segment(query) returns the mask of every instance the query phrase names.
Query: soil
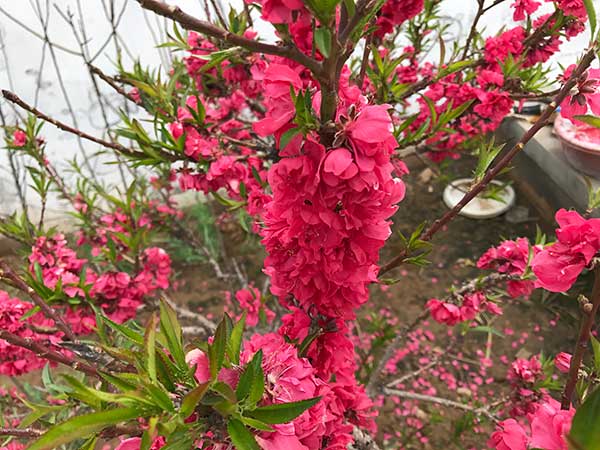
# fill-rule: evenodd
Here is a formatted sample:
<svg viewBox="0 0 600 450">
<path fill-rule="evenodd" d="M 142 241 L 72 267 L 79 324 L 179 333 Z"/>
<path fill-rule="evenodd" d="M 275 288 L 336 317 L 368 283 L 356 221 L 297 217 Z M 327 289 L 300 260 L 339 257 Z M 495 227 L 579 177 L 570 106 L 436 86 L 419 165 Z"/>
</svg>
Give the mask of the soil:
<svg viewBox="0 0 600 450">
<path fill-rule="evenodd" d="M 533 240 L 536 234 L 536 225 L 540 225 L 535 211 L 529 210 L 530 217 L 520 223 L 510 223 L 505 216 L 484 220 L 475 220 L 459 217 L 433 239 L 433 252 L 427 257 L 432 263 L 424 267 L 405 265 L 385 275 L 399 280 L 384 290 L 375 284 L 372 288 L 372 303 L 376 311 L 380 308 L 388 308 L 401 324 L 411 323 L 422 311 L 428 298 L 443 296 L 453 284 L 460 285 L 461 281 L 482 274 L 474 266 L 474 262 L 487 249 L 502 240 L 525 236 Z M 537 294 L 526 300 L 509 301 L 504 306 L 504 314 L 492 325 L 505 336 L 493 336 L 491 351 L 493 355 L 506 355 L 510 362 L 517 355 L 527 357 L 542 351 L 547 355 L 553 355 L 561 351 L 570 351 L 575 334 L 577 313 L 575 302 L 563 297 L 549 296 L 542 298 Z M 429 223 L 442 215 L 447 209 L 442 200 L 442 191 L 447 180 L 468 176 L 474 165 L 467 157 L 452 164 L 443 177 L 432 176 L 431 170 L 416 160 L 409 165 L 411 172 L 406 178 L 407 191 L 406 196 L 393 220 L 394 235 L 382 253 L 381 260 L 386 262 L 403 248 L 397 231 L 409 236 L 423 221 Z M 402 448 L 484 448 L 491 428 L 484 426 L 481 434 L 463 433 L 463 437 L 455 438 L 457 427 L 464 413 L 428 404 L 419 404 L 418 417 L 428 425 L 432 425 L 439 415 L 445 415 L 455 421 L 430 428 L 428 443 L 420 440 L 405 418 L 394 414 L 392 405 L 387 401 L 379 418 L 379 437 L 400 431 L 404 436 L 413 435 L 413 439 L 407 439 Z M 208 264 L 178 265 L 177 269 L 179 276 L 177 289 L 171 295 L 175 302 L 217 318 L 222 311 L 224 292 L 228 287 L 214 277 L 214 272 Z M 259 243 L 245 240 L 234 233 L 228 233 L 223 244 L 229 254 L 235 256 L 247 275 L 259 288 L 263 288 L 264 276 L 261 272 L 263 253 Z M 462 351 L 466 358 L 475 358 L 475 349 L 485 349 L 488 333 L 470 333 L 454 351 Z M 495 364 L 488 374 L 496 380 L 488 388 L 500 392 L 506 391 L 506 365 Z M 456 392 L 450 392 L 437 381 L 437 395 L 456 399 Z M 447 328 L 433 325 L 431 329 L 441 338 L 437 345 L 443 343 Z M 530 208 L 528 201 L 517 188 L 517 207 Z M 409 373 L 419 367 L 418 361 L 403 361 L 403 368 Z M 512 336 L 503 332 L 508 328 L 516 330 Z M 562 320 L 555 327 L 553 320 L 560 316 Z M 388 448 L 399 448 L 399 444 L 394 444 Z M 551 224 L 545 226 L 551 231 Z"/>
</svg>

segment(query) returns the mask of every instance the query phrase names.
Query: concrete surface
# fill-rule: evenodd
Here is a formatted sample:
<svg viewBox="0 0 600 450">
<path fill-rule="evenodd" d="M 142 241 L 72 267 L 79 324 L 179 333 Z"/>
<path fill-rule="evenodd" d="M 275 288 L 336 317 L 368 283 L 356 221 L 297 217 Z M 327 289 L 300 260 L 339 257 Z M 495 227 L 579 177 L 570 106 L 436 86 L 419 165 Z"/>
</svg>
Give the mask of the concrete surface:
<svg viewBox="0 0 600 450">
<path fill-rule="evenodd" d="M 552 126 L 546 126 L 529 143 L 521 154 L 515 158 L 511 175 L 515 181 L 541 215 L 546 219 L 552 220 L 555 211 L 560 208 L 574 208 L 581 212 L 586 210 L 588 202 L 588 188 L 585 180 L 586 176 L 581 174 L 568 163 L 562 151 L 561 143 L 553 135 Z M 509 144 L 516 142 L 531 125 L 525 120 L 516 118 L 508 118 L 503 123 L 498 132 L 500 139 Z M 594 189 L 600 189 L 600 179 L 587 177 Z M 600 216 L 598 210 L 594 216 Z"/>
</svg>

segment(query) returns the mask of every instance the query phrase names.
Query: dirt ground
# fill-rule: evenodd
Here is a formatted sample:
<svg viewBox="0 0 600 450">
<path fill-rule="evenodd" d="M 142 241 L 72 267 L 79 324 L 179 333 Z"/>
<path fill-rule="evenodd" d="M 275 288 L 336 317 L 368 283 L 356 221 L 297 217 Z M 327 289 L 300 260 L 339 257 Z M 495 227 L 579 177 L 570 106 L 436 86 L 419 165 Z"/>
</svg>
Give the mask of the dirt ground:
<svg viewBox="0 0 600 450">
<path fill-rule="evenodd" d="M 483 252 L 502 240 L 524 236 L 534 239 L 537 225 L 552 233 L 552 224 L 541 224 L 524 196 L 517 188 L 517 205 L 529 209 L 529 217 L 519 223 L 510 223 L 505 216 L 481 221 L 459 217 L 435 237 L 433 250 L 428 258 L 432 263 L 425 267 L 404 265 L 385 276 L 400 280 L 384 292 L 379 286 L 372 286 L 372 303 L 376 310 L 382 307 L 389 308 L 401 324 L 409 323 L 422 312 L 428 298 L 443 296 L 452 283 L 459 285 L 460 281 L 480 274 L 473 264 Z M 541 351 L 550 356 L 562 351 L 570 351 L 575 333 L 577 312 L 574 300 L 550 295 L 543 298 L 536 294 L 531 299 L 506 302 L 503 315 L 495 322 L 494 327 L 499 330 L 513 329 L 516 333 L 500 337 L 494 336 L 491 353 L 495 355 L 506 355 L 510 361 L 516 355 L 528 357 Z M 431 177 L 431 171 L 417 161 L 411 165 L 411 173 L 406 177 L 407 193 L 394 218 L 394 230 L 409 235 L 424 221 L 430 222 L 439 217 L 447 210 L 441 199 L 444 182 Z M 174 302 L 216 317 L 221 313 L 226 285 L 214 277 L 214 272 L 208 264 L 179 264 L 176 268 L 178 274 L 177 289 L 171 293 Z M 233 231 L 226 234 L 223 244 L 229 254 L 234 255 L 248 277 L 261 289 L 265 281 L 260 269 L 264 254 L 257 242 L 248 242 Z M 489 435 L 489 428 L 480 435 L 467 436 L 462 440 L 450 439 L 447 428 L 438 427 L 430 436 L 429 442 L 408 439 L 404 448 L 485 448 L 485 441 Z M 407 427 L 405 418 L 397 416 L 389 406 L 383 408 L 379 419 L 380 437 Z M 476 348 L 485 348 L 487 334 L 481 333 L 465 339 L 458 350 L 471 358 Z M 466 158 L 452 164 L 445 174 L 447 178 L 453 179 L 469 175 L 474 162 Z M 400 240 L 395 234 L 382 252 L 381 261 L 387 261 L 403 248 Z M 489 371 L 496 381 L 489 388 L 501 390 L 506 373 L 507 365 L 497 364 Z M 431 405 L 423 405 L 426 420 L 433 420 Z M 462 416 L 455 411 L 439 412 L 459 421 Z M 419 366 L 417 361 L 406 361 L 405 368 L 409 371 Z M 446 330 L 442 327 L 432 325 L 432 330 L 442 337 Z M 557 317 L 563 318 L 554 326 Z M 440 386 L 439 393 L 445 390 Z"/>
</svg>

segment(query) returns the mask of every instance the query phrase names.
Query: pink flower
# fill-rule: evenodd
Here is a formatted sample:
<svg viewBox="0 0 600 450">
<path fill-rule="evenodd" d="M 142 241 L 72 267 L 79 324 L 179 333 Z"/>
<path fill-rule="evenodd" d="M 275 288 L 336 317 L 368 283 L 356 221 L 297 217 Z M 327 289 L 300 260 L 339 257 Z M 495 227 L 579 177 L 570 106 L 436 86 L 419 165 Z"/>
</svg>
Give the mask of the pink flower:
<svg viewBox="0 0 600 450">
<path fill-rule="evenodd" d="M 529 444 L 531 448 L 538 448 L 546 450 L 568 450 L 568 446 L 566 438 L 570 430 L 573 417 L 575 413 L 575 409 L 562 410 L 560 403 L 550 397 L 547 401 L 539 405 L 535 412 L 529 417 L 531 425 L 531 439 Z"/>
<path fill-rule="evenodd" d="M 541 364 L 537 355 L 535 355 L 528 360 L 521 358 L 516 359 L 512 364 L 507 377 L 512 384 L 524 382 L 523 383 L 531 384 L 538 380 L 543 374 Z"/>
<path fill-rule="evenodd" d="M 459 307 L 453 304 L 443 302 L 434 298 L 428 301 L 426 305 L 433 319 L 437 322 L 452 326 L 462 321 L 461 311 Z"/>
<path fill-rule="evenodd" d="M 577 115 L 585 115 L 588 110 L 588 105 L 594 115 L 600 115 L 600 69 L 589 69 L 577 80 L 576 93 L 567 96 L 561 104 L 561 116 L 572 120 Z M 563 77 L 565 80 L 569 79 L 576 65 L 573 64 L 567 68 Z"/>
<path fill-rule="evenodd" d="M 246 323 L 249 326 L 256 326 L 259 322 L 261 313 L 263 314 L 267 323 L 271 323 L 275 317 L 275 313 L 263 304 L 262 297 L 258 289 L 251 285 L 247 289 L 242 289 L 236 292 L 235 297 L 238 302 L 241 309 L 247 312 Z"/>
<path fill-rule="evenodd" d="M 142 103 L 140 93 L 138 88 L 134 87 L 129 92 L 129 96 L 135 103 L 140 104 Z"/>
<path fill-rule="evenodd" d="M 500 117 L 502 118 L 508 114 L 512 108 L 513 102 L 508 93 L 497 89 L 489 91 L 477 91 L 477 97 L 479 101 L 473 108 L 475 112 L 484 118 L 493 119 Z"/>
<path fill-rule="evenodd" d="M 532 268 L 538 279 L 537 284 L 547 290 L 554 292 L 563 292 L 568 290 L 576 280 L 579 275 L 600 249 L 600 219 L 585 219 L 576 212 L 562 209 L 556 213 L 556 220 L 560 227 L 556 230 L 557 242 L 545 248 L 536 255 L 532 263 Z"/>
<path fill-rule="evenodd" d="M 115 449 L 116 450 L 140 450 L 141 444 L 141 438 L 137 437 L 132 437 L 134 438 L 129 438 L 122 441 L 120 443 Z"/>
<path fill-rule="evenodd" d="M 542 3 L 532 0 L 515 0 L 513 4 L 511 4 L 511 8 L 515 9 L 513 16 L 513 20 L 516 21 L 525 20 L 526 15 L 530 15 L 536 11 Z"/>
<path fill-rule="evenodd" d="M 286 65 L 278 64 L 272 64 L 264 71 L 263 87 L 267 112 L 265 118 L 254 123 L 253 126 L 254 131 L 261 136 L 269 136 L 280 130 L 287 125 L 295 116 L 295 107 L 290 94 L 290 88 L 297 92 L 303 87 L 302 81 L 296 72 Z"/>
<path fill-rule="evenodd" d="M 379 37 L 392 32 L 394 28 L 400 25 L 406 21 L 412 19 L 422 11 L 424 7 L 424 0 L 389 0 L 384 3 L 376 24 L 378 28 L 375 33 Z"/>
<path fill-rule="evenodd" d="M 114 450 L 140 450 L 142 441 L 142 439 L 138 437 L 132 437 L 134 438 L 129 438 L 122 441 Z M 149 450 L 158 450 L 162 448 L 166 443 L 165 439 L 161 436 L 160 436 L 153 440 Z"/>
<path fill-rule="evenodd" d="M 287 24 L 292 24 L 294 20 L 293 12 L 303 10 L 304 6 L 302 0 L 245 0 L 246 3 L 253 3 L 262 5 L 262 18 L 267 21 L 276 24 L 286 23 Z"/>
<path fill-rule="evenodd" d="M 22 147 L 26 144 L 27 140 L 27 137 L 24 131 L 18 129 L 14 132 L 13 136 L 13 140 L 12 144 L 16 147 Z"/>
<path fill-rule="evenodd" d="M 493 65 L 496 65 L 498 61 L 504 62 L 510 53 L 511 56 L 521 55 L 523 47 L 523 42 L 525 38 L 525 32 L 523 28 L 519 26 L 503 32 L 500 36 L 487 38 L 485 42 L 485 50 L 484 57 L 487 62 Z"/>
<path fill-rule="evenodd" d="M 262 448 L 268 449 L 282 448 L 278 446 L 284 443 L 294 449 L 321 448 L 323 437 L 330 432 L 328 425 L 335 420 L 336 411 L 331 409 L 334 405 L 330 403 L 334 398 L 326 383 L 316 377 L 315 370 L 307 359 L 299 357 L 295 347 L 285 342 L 284 337 L 273 333 L 264 335 L 255 335 L 245 343 L 241 360 L 248 363 L 259 349 L 263 351 L 262 365 L 266 380 L 264 404 L 272 404 L 292 402 L 321 396 L 322 400 L 289 423 L 274 425 L 275 433 L 264 433 L 259 436 Z"/>
<path fill-rule="evenodd" d="M 350 179 L 358 173 L 358 169 L 356 165 L 353 161 L 352 155 L 348 150 L 341 148 L 330 151 L 326 156 L 324 164 L 324 171 L 330 173 L 343 179 Z"/>
<path fill-rule="evenodd" d="M 514 419 L 508 419 L 499 423 L 495 431 L 491 436 L 487 443 L 488 447 L 498 450 L 526 450 L 528 443 L 528 437 L 524 428 Z"/>
<path fill-rule="evenodd" d="M 571 360 L 572 356 L 571 354 L 564 352 L 560 352 L 562 353 L 557 354 L 554 360 L 555 367 L 562 373 L 568 373 L 570 369 Z"/>
<path fill-rule="evenodd" d="M 187 363 L 191 366 L 196 366 L 195 373 L 195 378 L 199 384 L 203 384 L 207 382 L 211 379 L 209 359 L 205 352 L 199 349 L 193 349 L 186 354 L 185 359 Z"/>
<path fill-rule="evenodd" d="M 583 21 L 587 20 L 587 12 L 583 0 L 557 0 L 558 7 L 562 10 L 564 14 L 575 17 Z"/>
</svg>

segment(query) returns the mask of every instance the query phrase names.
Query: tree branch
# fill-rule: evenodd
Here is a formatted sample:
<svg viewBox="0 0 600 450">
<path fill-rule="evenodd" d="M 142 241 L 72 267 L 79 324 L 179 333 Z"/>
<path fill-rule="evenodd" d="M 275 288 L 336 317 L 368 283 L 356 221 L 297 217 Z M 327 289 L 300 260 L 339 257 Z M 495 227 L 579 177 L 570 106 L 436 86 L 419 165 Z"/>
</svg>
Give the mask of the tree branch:
<svg viewBox="0 0 600 450">
<path fill-rule="evenodd" d="M 26 103 L 22 99 L 12 92 L 7 90 L 2 90 L 2 94 L 5 99 L 19 106 L 40 119 L 50 123 L 60 129 L 90 141 L 101 145 L 104 147 L 112 149 L 124 155 L 131 157 L 142 157 L 145 155 L 130 148 L 125 147 L 121 144 L 110 142 L 88 134 L 76 128 L 72 127 L 49 116 L 43 113 L 36 108 Z M 160 152 L 161 157 L 162 157 L 169 161 L 174 162 L 180 159 L 176 156 L 164 152 Z"/>
<path fill-rule="evenodd" d="M 153 12 L 176 22 L 188 30 L 195 31 L 207 36 L 219 39 L 232 45 L 242 47 L 252 52 L 268 54 L 284 57 L 297 62 L 311 70 L 315 75 L 319 75 L 322 71 L 322 67 L 320 63 L 306 55 L 294 46 L 280 46 L 258 42 L 230 32 L 214 25 L 209 22 L 203 21 L 184 12 L 177 5 L 171 5 L 159 0 L 136 0 L 142 8 Z"/>
<path fill-rule="evenodd" d="M 18 428 L 0 428 L 0 436 L 10 436 L 22 438 L 33 438 L 41 436 L 45 431 L 29 428 L 20 429 Z"/>
<path fill-rule="evenodd" d="M 0 279 L 5 279 L 11 281 L 14 286 L 23 292 L 25 292 L 42 311 L 47 317 L 52 319 L 60 330 L 64 332 L 67 337 L 72 341 L 76 341 L 77 338 L 69 327 L 53 308 L 49 306 L 47 302 L 43 299 L 19 276 L 18 276 L 6 262 L 0 260 Z"/>
<path fill-rule="evenodd" d="M 397 396 L 401 398 L 426 402 L 437 404 L 448 407 L 465 411 L 467 411 L 479 416 L 484 416 L 496 424 L 499 420 L 493 415 L 487 407 L 475 407 L 462 403 L 453 400 L 406 391 L 387 388 L 384 388 L 384 394 Z"/>
<path fill-rule="evenodd" d="M 92 376 L 98 376 L 98 370 L 94 367 L 86 363 L 76 361 L 73 359 L 61 353 L 57 352 L 29 339 L 22 338 L 14 334 L 0 328 L 0 339 L 2 339 L 13 345 L 23 348 L 32 352 L 41 357 L 50 361 L 62 364 L 76 370 Z"/>
<path fill-rule="evenodd" d="M 571 359 L 567 382 L 563 391 L 561 398 L 561 408 L 567 410 L 570 408 L 573 395 L 579 376 L 579 370 L 583 360 L 584 355 L 588 347 L 590 336 L 600 304 L 600 267 L 594 268 L 594 284 L 591 297 L 591 310 L 587 311 L 585 309 L 590 303 L 585 304 L 583 307 L 584 316 L 582 320 L 575 350 Z"/>
<path fill-rule="evenodd" d="M 568 95 L 576 83 L 578 78 L 586 71 L 596 57 L 596 44 L 593 44 L 591 48 L 587 50 L 568 80 L 562 87 L 559 92 L 537 120 L 524 134 L 521 138 L 498 162 L 494 167 L 489 170 L 481 180 L 471 187 L 471 188 L 455 206 L 440 218 L 435 221 L 419 238 L 424 241 L 430 241 L 436 233 L 455 218 L 464 207 L 486 188 L 489 183 L 502 171 L 507 167 L 512 160 L 525 146 L 548 122 L 551 116 L 557 108 Z M 406 251 L 402 251 L 400 254 L 387 263 L 382 266 L 378 274 L 381 275 L 400 265 L 407 256 Z"/>
</svg>

